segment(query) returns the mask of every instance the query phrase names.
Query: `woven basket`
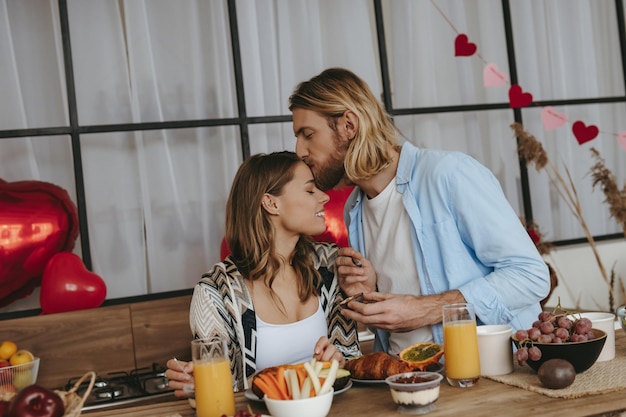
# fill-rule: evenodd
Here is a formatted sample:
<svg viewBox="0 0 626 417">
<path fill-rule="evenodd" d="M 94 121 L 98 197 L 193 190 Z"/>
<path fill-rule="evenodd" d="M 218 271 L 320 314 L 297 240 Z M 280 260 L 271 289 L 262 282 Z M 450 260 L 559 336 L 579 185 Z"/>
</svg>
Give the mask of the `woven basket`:
<svg viewBox="0 0 626 417">
<path fill-rule="evenodd" d="M 95 372 L 89 371 L 80 378 L 69 391 L 54 390 L 60 396 L 64 403 L 65 407 L 65 412 L 64 417 L 79 417 L 81 414 L 82 408 L 94 385 L 96 378 Z M 88 379 L 90 378 L 88 386 L 81 397 L 76 392 L 82 383 Z"/>
<path fill-rule="evenodd" d="M 65 410 L 64 417 L 79 417 L 81 414 L 82 408 L 94 385 L 96 378 L 95 372 L 89 371 L 76 381 L 73 387 L 68 391 L 54 390 L 55 393 L 60 396 L 64 404 Z M 90 378 L 89 385 L 81 397 L 76 392 L 80 386 L 88 378 Z M 11 401 L 15 394 L 13 393 L 0 393 L 0 399 L 2 400 Z"/>
</svg>

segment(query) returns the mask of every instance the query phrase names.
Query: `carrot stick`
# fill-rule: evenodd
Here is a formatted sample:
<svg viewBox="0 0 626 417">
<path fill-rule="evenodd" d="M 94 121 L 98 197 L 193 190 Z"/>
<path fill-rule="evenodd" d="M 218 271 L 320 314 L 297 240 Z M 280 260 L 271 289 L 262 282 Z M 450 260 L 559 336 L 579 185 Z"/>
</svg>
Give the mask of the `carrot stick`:
<svg viewBox="0 0 626 417">
<path fill-rule="evenodd" d="M 272 397 L 267 393 L 268 397 L 276 399 L 288 399 L 288 393 L 281 390 L 279 386 L 275 376 L 269 373 L 262 373 L 257 376 L 265 381 L 268 387 L 270 387 L 272 394 L 276 397 Z"/>
<path fill-rule="evenodd" d="M 254 382 L 268 398 L 273 399 L 279 399 L 279 396 L 273 387 L 272 387 L 263 379 L 259 377 L 257 377 L 255 382 Z"/>
<path fill-rule="evenodd" d="M 281 366 L 280 368 L 279 366 L 275 377 L 277 382 L 278 387 L 284 394 L 284 395 L 288 397 L 289 393 L 289 391 L 287 385 L 287 381 L 285 377 L 285 368 Z"/>
</svg>

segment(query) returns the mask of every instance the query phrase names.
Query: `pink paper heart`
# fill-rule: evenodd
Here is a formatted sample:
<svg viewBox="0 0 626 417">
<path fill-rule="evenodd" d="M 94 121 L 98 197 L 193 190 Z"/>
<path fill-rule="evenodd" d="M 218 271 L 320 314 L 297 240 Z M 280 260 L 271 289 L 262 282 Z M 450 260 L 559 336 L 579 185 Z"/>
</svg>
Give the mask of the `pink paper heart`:
<svg viewBox="0 0 626 417">
<path fill-rule="evenodd" d="M 619 133 L 618 138 L 618 142 L 623 149 L 626 150 L 626 131 L 623 131 Z"/>
<path fill-rule="evenodd" d="M 483 74 L 483 82 L 485 87 L 492 87 L 504 85 L 507 81 L 506 75 L 499 71 L 495 64 L 489 64 L 484 67 Z"/>
<path fill-rule="evenodd" d="M 564 113 L 560 113 L 556 112 L 554 108 L 550 106 L 543 108 L 541 114 L 541 118 L 544 125 L 544 129 L 547 131 L 553 130 L 562 127 L 567 121 L 567 117 Z"/>
<path fill-rule="evenodd" d="M 476 44 L 469 42 L 467 35 L 463 34 L 459 34 L 455 40 L 455 56 L 471 56 L 476 52 L 477 48 Z"/>
<path fill-rule="evenodd" d="M 509 90 L 509 94 L 510 106 L 512 108 L 524 107 L 530 105 L 532 102 L 533 96 L 529 93 L 525 93 L 519 85 L 512 85 Z"/>
<path fill-rule="evenodd" d="M 585 123 L 579 120 L 574 123 L 572 130 L 580 146 L 581 145 L 587 142 L 592 140 L 599 134 L 599 130 L 596 126 L 592 125 L 586 126 Z"/>
</svg>

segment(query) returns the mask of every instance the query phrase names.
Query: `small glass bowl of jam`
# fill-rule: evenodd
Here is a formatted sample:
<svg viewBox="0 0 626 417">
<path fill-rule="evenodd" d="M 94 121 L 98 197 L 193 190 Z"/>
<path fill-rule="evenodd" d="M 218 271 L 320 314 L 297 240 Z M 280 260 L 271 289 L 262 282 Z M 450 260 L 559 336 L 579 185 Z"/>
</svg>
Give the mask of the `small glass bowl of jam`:
<svg viewBox="0 0 626 417">
<path fill-rule="evenodd" d="M 443 377 L 440 373 L 415 371 L 393 375 L 389 377 L 385 380 L 389 387 L 393 401 L 398 405 L 398 412 L 405 414 L 425 414 L 435 409 L 435 402 L 439 397 L 440 383 Z"/>
</svg>

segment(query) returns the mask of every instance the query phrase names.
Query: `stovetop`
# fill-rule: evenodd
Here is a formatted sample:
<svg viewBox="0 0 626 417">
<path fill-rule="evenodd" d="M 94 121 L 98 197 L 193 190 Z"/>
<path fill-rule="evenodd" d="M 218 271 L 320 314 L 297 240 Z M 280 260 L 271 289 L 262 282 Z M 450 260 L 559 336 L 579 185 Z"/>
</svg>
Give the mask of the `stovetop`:
<svg viewBox="0 0 626 417">
<path fill-rule="evenodd" d="M 173 389 L 169 388 L 165 374 L 166 368 L 153 363 L 152 368 L 142 368 L 133 370 L 129 372 L 115 372 L 97 376 L 93 387 L 83 406 L 84 411 L 128 404 L 150 399 L 161 398 L 167 396 L 173 396 Z M 89 385 L 89 380 L 80 384 L 76 392 L 79 396 L 83 396 Z M 69 379 L 66 386 L 61 389 L 66 391 L 73 388 L 79 377 Z"/>
</svg>

